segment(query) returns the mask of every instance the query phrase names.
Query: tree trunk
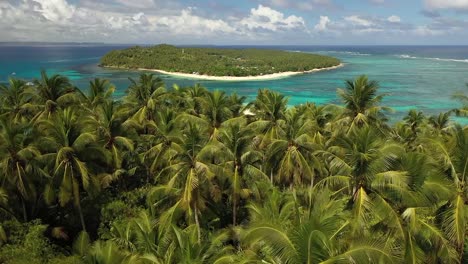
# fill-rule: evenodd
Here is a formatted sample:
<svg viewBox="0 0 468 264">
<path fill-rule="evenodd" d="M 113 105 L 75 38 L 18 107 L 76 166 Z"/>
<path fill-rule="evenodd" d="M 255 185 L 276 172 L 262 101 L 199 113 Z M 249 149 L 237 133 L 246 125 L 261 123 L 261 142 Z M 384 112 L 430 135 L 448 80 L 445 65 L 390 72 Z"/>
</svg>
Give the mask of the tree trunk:
<svg viewBox="0 0 468 264">
<path fill-rule="evenodd" d="M 237 210 L 237 197 L 233 197 L 233 225 L 235 228 L 236 224 Z"/>
<path fill-rule="evenodd" d="M 78 198 L 77 205 L 77 207 L 79 214 L 82 227 L 82 229 L 85 233 L 86 232 L 86 228 L 83 214 L 82 212 L 81 203 Z"/>
<path fill-rule="evenodd" d="M 311 177 L 310 188 L 313 189 L 314 183 L 314 175 L 311 175 Z"/>
<path fill-rule="evenodd" d="M 25 203 L 24 198 L 20 196 L 21 198 L 22 208 L 23 214 L 23 218 L 24 222 L 27 222 L 28 220 L 27 212 Z"/>
<path fill-rule="evenodd" d="M 198 216 L 198 211 L 196 203 L 194 205 L 194 217 L 197 228 L 198 239 L 198 243 L 201 244 L 201 234 L 199 221 Z"/>
</svg>

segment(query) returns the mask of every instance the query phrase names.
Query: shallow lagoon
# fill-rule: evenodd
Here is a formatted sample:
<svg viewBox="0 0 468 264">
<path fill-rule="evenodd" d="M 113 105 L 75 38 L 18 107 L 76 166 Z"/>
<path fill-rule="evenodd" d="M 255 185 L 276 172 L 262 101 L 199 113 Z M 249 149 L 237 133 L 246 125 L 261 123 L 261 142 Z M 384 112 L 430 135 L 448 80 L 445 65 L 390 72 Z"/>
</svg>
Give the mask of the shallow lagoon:
<svg viewBox="0 0 468 264">
<path fill-rule="evenodd" d="M 428 114 L 433 114 L 454 108 L 458 104 L 450 98 L 454 92 L 465 89 L 464 83 L 468 83 L 468 46 L 441 46 L 437 47 L 423 46 L 276 46 L 272 48 L 294 51 L 312 52 L 338 57 L 345 63 L 345 67 L 334 70 L 314 73 L 274 80 L 233 82 L 207 81 L 180 78 L 172 76 L 161 75 L 168 87 L 174 84 L 185 86 L 199 83 L 209 89 L 219 89 L 244 95 L 250 99 L 254 98 L 259 88 L 268 88 L 283 93 L 289 97 L 289 104 L 294 105 L 306 102 L 314 102 L 319 104 L 332 103 L 339 103 L 336 93 L 336 88 L 343 87 L 344 79 L 351 79 L 361 74 L 367 74 L 372 79 L 378 80 L 381 85 L 380 92 L 388 94 L 383 104 L 395 109 L 394 117 L 402 117 L 409 109 L 416 108 Z M 27 79 L 38 77 L 41 69 L 45 69 L 49 72 L 67 75 L 79 88 L 86 88 L 90 80 L 97 77 L 110 79 L 117 87 L 116 97 L 122 96 L 129 83 L 128 77 L 136 78 L 139 72 L 105 69 L 98 67 L 99 58 L 109 50 L 126 47 L 111 45 L 83 45 L 65 46 L 49 45 L 47 46 L 0 46 L 0 81 L 6 81 L 9 76 Z"/>
</svg>

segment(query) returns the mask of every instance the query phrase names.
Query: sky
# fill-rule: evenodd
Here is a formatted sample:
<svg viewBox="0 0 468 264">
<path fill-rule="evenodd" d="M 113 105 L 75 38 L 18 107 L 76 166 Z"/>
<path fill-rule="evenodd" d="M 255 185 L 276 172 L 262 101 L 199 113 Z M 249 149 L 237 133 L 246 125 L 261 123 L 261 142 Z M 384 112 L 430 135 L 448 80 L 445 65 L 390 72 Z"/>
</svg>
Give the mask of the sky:
<svg viewBox="0 0 468 264">
<path fill-rule="evenodd" d="M 54 42 L 93 42 L 139 44 L 152 44 L 163 43 L 185 45 L 195 44 L 234 45 L 428 45 L 468 45 L 468 0 L 308 0 L 304 1 L 288 0 L 231 0 L 227 1 L 201 0 L 0 0 L 0 42 L 27 41 Z"/>
</svg>

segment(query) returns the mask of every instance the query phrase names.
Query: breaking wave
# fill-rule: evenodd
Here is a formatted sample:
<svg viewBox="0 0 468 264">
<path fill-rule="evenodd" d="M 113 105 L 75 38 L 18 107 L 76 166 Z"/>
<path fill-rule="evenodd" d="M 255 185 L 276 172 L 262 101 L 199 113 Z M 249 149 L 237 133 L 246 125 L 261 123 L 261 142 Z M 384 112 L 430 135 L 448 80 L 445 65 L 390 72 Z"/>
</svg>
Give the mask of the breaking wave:
<svg viewBox="0 0 468 264">
<path fill-rule="evenodd" d="M 468 59 L 449 59 L 445 58 L 429 57 L 417 57 L 405 54 L 396 55 L 396 56 L 403 59 L 421 59 L 438 61 L 453 62 L 457 62 L 468 63 Z"/>
</svg>

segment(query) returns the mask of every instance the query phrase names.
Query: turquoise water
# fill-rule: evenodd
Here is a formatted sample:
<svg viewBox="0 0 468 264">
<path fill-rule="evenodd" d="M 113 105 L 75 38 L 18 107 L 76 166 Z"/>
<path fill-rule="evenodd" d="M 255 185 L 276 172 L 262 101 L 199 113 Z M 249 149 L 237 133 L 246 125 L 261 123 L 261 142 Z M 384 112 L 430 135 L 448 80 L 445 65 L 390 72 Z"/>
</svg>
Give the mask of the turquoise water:
<svg viewBox="0 0 468 264">
<path fill-rule="evenodd" d="M 175 84 L 183 86 L 199 83 L 209 89 L 219 89 L 247 96 L 250 100 L 254 98 L 259 88 L 268 88 L 283 93 L 289 97 L 289 104 L 294 105 L 306 102 L 314 102 L 320 104 L 340 102 L 336 94 L 336 88 L 343 87 L 345 79 L 352 79 L 361 74 L 366 74 L 372 79 L 378 80 L 381 85 L 380 92 L 389 94 L 382 103 L 396 110 L 392 117 L 401 117 L 410 109 L 416 108 L 428 114 L 434 114 L 456 108 L 459 104 L 451 99 L 452 93 L 465 89 L 465 83 L 468 83 L 468 46 L 445 46 L 435 47 L 421 46 L 310 46 L 276 46 L 271 48 L 294 51 L 319 53 L 336 57 L 342 60 L 345 66 L 336 70 L 326 71 L 274 80 L 257 81 L 228 82 L 187 79 L 164 75 L 160 75 L 169 87 Z M 58 73 L 68 76 L 76 86 L 85 89 L 91 79 L 98 77 L 110 79 L 117 87 L 116 97 L 123 96 L 129 83 L 128 77 L 136 78 L 139 72 L 105 69 L 98 67 L 99 58 L 108 51 L 126 46 L 100 46 L 92 45 L 70 46 L 52 46 L 0 46 L 0 82 L 4 82 L 11 76 L 28 80 L 38 77 L 41 69 L 45 69 L 50 73 Z"/>
</svg>

